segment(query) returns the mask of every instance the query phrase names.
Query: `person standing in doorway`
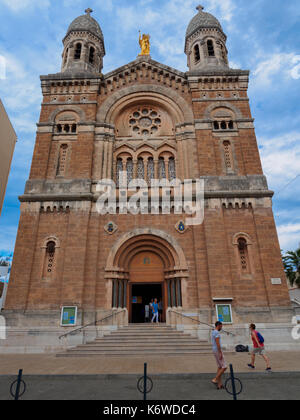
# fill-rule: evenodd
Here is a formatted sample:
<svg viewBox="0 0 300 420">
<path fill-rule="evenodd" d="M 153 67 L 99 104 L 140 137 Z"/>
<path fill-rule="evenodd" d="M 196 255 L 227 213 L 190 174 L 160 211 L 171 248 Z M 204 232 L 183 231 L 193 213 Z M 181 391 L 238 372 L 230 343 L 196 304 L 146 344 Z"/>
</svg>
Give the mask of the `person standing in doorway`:
<svg viewBox="0 0 300 420">
<path fill-rule="evenodd" d="M 158 304 L 159 318 L 159 322 L 162 322 L 163 306 L 161 299 L 160 299 Z"/>
<path fill-rule="evenodd" d="M 255 369 L 255 361 L 256 355 L 258 355 L 262 356 L 265 361 L 267 366 L 266 371 L 271 371 L 270 361 L 268 357 L 266 356 L 265 349 L 264 340 L 261 334 L 257 331 L 256 330 L 256 326 L 255 324 L 251 324 L 249 328 L 250 330 L 252 340 L 253 344 L 253 350 L 251 354 L 251 364 L 248 364 L 248 368 Z"/>
<path fill-rule="evenodd" d="M 227 366 L 223 353 L 221 342 L 221 335 L 220 333 L 223 327 L 223 324 L 219 321 L 215 323 L 215 328 L 213 331 L 211 336 L 212 342 L 212 348 L 217 364 L 217 368 L 218 368 L 216 377 L 212 380 L 212 383 L 217 386 L 217 390 L 224 389 L 224 387 L 222 383 L 222 377 L 226 371 L 227 370 Z"/>
<path fill-rule="evenodd" d="M 149 318 L 152 318 L 153 314 L 153 304 L 154 302 L 152 298 L 149 304 L 150 312 Z"/>
<path fill-rule="evenodd" d="M 147 324 L 150 320 L 150 307 L 147 303 L 145 306 L 145 321 Z"/>
<path fill-rule="evenodd" d="M 158 306 L 157 299 L 155 299 L 153 305 L 153 316 L 151 322 L 153 323 L 156 318 L 156 323 L 158 323 L 159 322 L 158 317 L 159 313 L 158 310 Z"/>
</svg>

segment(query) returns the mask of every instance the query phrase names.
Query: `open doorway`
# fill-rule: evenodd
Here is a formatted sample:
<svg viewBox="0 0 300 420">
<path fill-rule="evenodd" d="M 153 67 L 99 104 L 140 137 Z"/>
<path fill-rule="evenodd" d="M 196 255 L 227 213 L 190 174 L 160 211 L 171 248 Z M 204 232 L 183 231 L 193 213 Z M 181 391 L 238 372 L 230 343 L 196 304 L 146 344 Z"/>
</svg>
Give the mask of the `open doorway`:
<svg viewBox="0 0 300 420">
<path fill-rule="evenodd" d="M 145 317 L 145 305 L 149 305 L 150 301 L 155 298 L 163 304 L 163 290 L 162 283 L 149 283 L 145 284 L 131 284 L 131 310 L 130 323 L 142 323 L 149 322 Z M 163 309 L 162 317 L 161 321 L 164 322 L 164 311 Z"/>
</svg>

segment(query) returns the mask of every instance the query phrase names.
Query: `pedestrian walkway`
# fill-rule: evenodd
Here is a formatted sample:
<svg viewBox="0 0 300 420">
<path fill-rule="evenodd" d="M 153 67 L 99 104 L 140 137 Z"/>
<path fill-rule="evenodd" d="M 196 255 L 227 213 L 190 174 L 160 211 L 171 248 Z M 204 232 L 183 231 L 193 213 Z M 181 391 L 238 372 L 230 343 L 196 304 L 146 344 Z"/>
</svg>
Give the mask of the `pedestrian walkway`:
<svg viewBox="0 0 300 420">
<path fill-rule="evenodd" d="M 115 357 L 104 356 L 91 358 L 87 357 L 57 358 L 55 354 L 13 355 L 9 355 L 1 354 L 0 375 L 6 374 L 11 374 L 15 375 L 19 369 L 23 369 L 25 374 L 43 374 L 57 375 L 78 374 L 137 374 L 143 371 L 144 362 L 148 363 L 150 374 L 175 374 L 198 373 L 211 373 L 216 371 L 215 360 L 212 354 L 187 355 L 180 357 L 174 356 L 172 357 L 147 355 L 143 357 Z M 269 352 L 272 367 L 275 372 L 300 372 L 300 352 Z M 233 364 L 236 372 L 248 372 L 247 364 L 250 359 L 248 353 L 232 354 L 226 355 L 226 361 Z M 264 372 L 265 364 L 262 358 L 257 358 L 257 372 Z"/>
</svg>

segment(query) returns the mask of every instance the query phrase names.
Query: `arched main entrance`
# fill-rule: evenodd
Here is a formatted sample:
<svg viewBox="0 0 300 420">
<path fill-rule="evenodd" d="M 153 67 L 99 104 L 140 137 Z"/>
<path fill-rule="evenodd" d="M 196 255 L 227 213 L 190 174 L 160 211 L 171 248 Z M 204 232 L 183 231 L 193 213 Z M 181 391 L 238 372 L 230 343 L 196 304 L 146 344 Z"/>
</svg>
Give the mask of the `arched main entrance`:
<svg viewBox="0 0 300 420">
<path fill-rule="evenodd" d="M 142 312 L 144 303 L 150 298 L 161 298 L 163 305 L 163 320 L 165 319 L 165 315 L 167 307 L 180 307 L 184 306 L 185 298 L 182 285 L 184 279 L 188 277 L 188 271 L 186 262 L 183 251 L 176 241 L 171 236 L 160 230 L 151 228 L 136 229 L 120 238 L 113 247 L 108 258 L 106 270 L 108 307 L 117 308 L 128 308 L 129 322 L 137 322 L 143 319 Z M 135 310 L 134 305 L 137 300 L 141 306 Z M 140 310 L 140 315 L 135 314 Z"/>
<path fill-rule="evenodd" d="M 165 308 L 167 303 L 166 300 L 164 272 L 165 267 L 162 258 L 157 254 L 151 251 L 142 251 L 134 256 L 130 262 L 129 271 L 129 302 L 126 303 L 129 310 L 129 319 L 131 323 L 148 322 L 151 315 L 149 312 L 149 318 L 146 317 L 145 306 L 148 305 L 151 300 L 156 298 L 158 302 L 160 302 L 162 308 Z M 164 311 L 163 311 L 161 321 L 165 321 Z"/>
</svg>

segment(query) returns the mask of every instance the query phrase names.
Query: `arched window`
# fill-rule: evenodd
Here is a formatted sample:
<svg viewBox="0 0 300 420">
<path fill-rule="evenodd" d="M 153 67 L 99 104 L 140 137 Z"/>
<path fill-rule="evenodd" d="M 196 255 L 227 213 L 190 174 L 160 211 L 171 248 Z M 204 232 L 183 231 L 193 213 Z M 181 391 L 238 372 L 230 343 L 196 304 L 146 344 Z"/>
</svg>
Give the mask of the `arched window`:
<svg viewBox="0 0 300 420">
<path fill-rule="evenodd" d="M 55 259 L 56 243 L 53 241 L 49 241 L 46 246 L 45 259 L 44 264 L 43 277 L 48 277 L 52 276 L 54 268 L 55 263 Z"/>
<path fill-rule="evenodd" d="M 228 129 L 232 130 L 233 128 L 234 130 L 234 126 L 233 121 L 229 121 L 228 124 Z"/>
<path fill-rule="evenodd" d="M 62 126 L 63 125 L 59 124 L 57 126 L 57 131 L 58 133 L 62 133 Z"/>
<path fill-rule="evenodd" d="M 221 124 L 221 128 L 222 130 L 226 130 L 227 129 L 227 125 L 225 121 L 222 121 Z"/>
<path fill-rule="evenodd" d="M 159 160 L 159 179 L 166 179 L 166 170 L 165 161 L 163 157 L 160 157 Z"/>
<path fill-rule="evenodd" d="M 92 47 L 90 47 L 89 56 L 89 63 L 92 64 L 94 63 L 95 55 L 95 49 Z"/>
<path fill-rule="evenodd" d="M 227 59 L 224 45 L 222 43 L 221 45 L 221 51 L 222 57 L 225 62 L 227 62 Z"/>
<path fill-rule="evenodd" d="M 137 178 L 140 179 L 145 179 L 145 175 L 144 162 L 143 158 L 139 158 L 138 160 L 137 169 Z"/>
<path fill-rule="evenodd" d="M 77 129 L 77 125 L 76 124 L 72 124 L 72 128 L 71 129 L 72 133 L 76 133 Z"/>
<path fill-rule="evenodd" d="M 69 50 L 69 48 L 67 48 L 65 53 L 64 60 L 64 66 L 67 62 Z"/>
<path fill-rule="evenodd" d="M 224 141 L 223 143 L 224 153 L 225 165 L 227 170 L 233 170 L 233 163 L 232 152 L 231 143 L 228 141 Z"/>
<path fill-rule="evenodd" d="M 200 51 L 198 43 L 196 46 L 195 44 L 194 51 L 194 58 L 196 64 L 199 60 L 200 62 Z"/>
<path fill-rule="evenodd" d="M 123 162 L 121 158 L 117 159 L 117 160 L 116 177 L 116 181 L 118 187 L 120 183 L 120 172 L 124 171 L 123 170 Z"/>
<path fill-rule="evenodd" d="M 64 176 L 65 174 L 66 168 L 66 164 L 68 149 L 68 145 L 64 144 L 60 146 L 58 161 L 57 166 L 57 176 Z"/>
<path fill-rule="evenodd" d="M 151 180 L 155 178 L 154 162 L 153 158 L 149 158 L 147 164 L 147 179 L 150 184 L 151 182 Z"/>
<path fill-rule="evenodd" d="M 240 266 L 241 268 L 242 274 L 246 274 L 250 273 L 249 259 L 248 252 L 248 247 L 246 239 L 242 238 L 239 238 L 238 241 L 238 246 L 240 262 Z"/>
<path fill-rule="evenodd" d="M 213 126 L 214 124 L 214 129 L 217 130 L 221 129 L 220 128 L 219 123 L 218 121 L 214 121 Z"/>
<path fill-rule="evenodd" d="M 128 158 L 127 161 L 126 165 L 127 175 L 127 181 L 129 184 L 132 180 L 133 178 L 133 162 L 132 158 Z"/>
<path fill-rule="evenodd" d="M 212 40 L 208 40 L 207 43 L 208 56 L 213 57 L 215 56 L 213 41 Z"/>
<path fill-rule="evenodd" d="M 169 169 L 169 181 L 173 181 L 171 180 L 176 179 L 176 171 L 175 160 L 172 156 L 169 160 L 168 171 Z"/>
<path fill-rule="evenodd" d="M 81 57 L 82 46 L 81 43 L 77 43 L 75 47 L 74 58 L 75 60 L 79 60 Z"/>
</svg>

